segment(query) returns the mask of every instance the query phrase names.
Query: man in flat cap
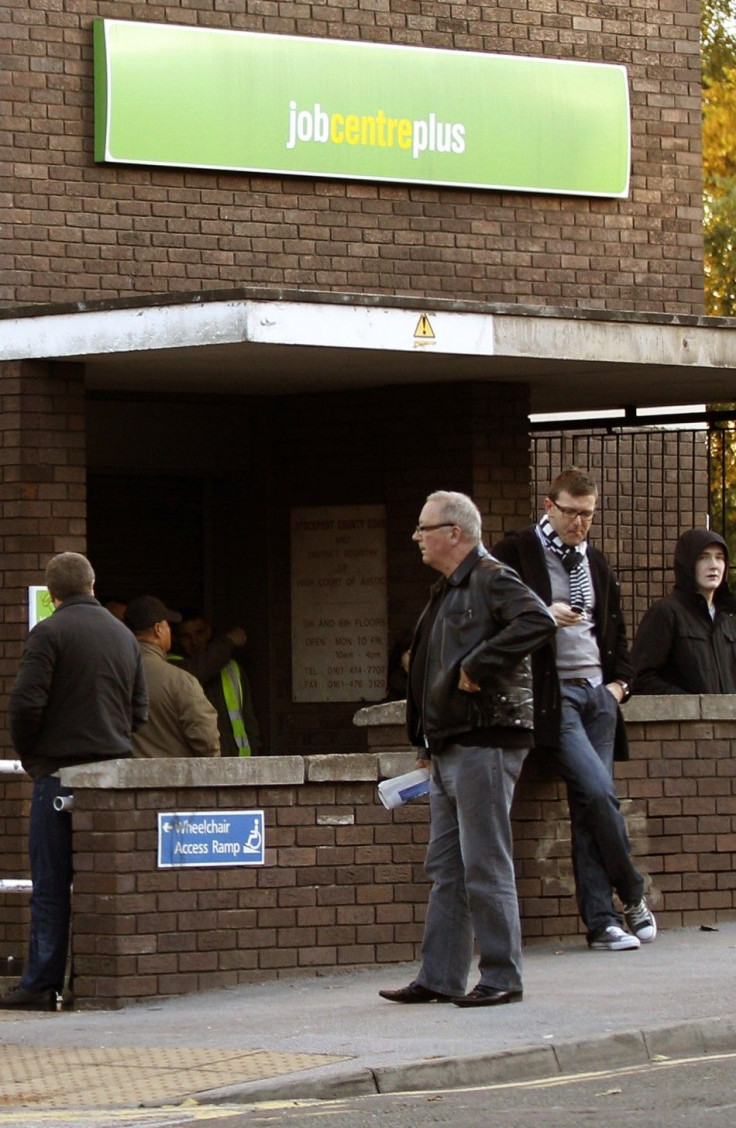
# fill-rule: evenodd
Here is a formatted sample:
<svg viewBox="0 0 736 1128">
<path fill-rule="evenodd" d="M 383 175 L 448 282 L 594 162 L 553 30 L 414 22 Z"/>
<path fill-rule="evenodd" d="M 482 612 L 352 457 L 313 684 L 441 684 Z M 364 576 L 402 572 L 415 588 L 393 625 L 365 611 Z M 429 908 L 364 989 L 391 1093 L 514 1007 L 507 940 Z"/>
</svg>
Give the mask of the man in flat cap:
<svg viewBox="0 0 736 1128">
<path fill-rule="evenodd" d="M 149 719 L 135 734 L 133 740 L 133 756 L 140 758 L 205 756 L 220 756 L 220 748 L 217 715 L 196 678 L 168 662 L 166 656 L 171 646 L 171 623 L 179 622 L 182 616 L 169 609 L 156 596 L 144 595 L 132 600 L 127 607 L 124 621 L 139 641 L 149 698 Z"/>
</svg>

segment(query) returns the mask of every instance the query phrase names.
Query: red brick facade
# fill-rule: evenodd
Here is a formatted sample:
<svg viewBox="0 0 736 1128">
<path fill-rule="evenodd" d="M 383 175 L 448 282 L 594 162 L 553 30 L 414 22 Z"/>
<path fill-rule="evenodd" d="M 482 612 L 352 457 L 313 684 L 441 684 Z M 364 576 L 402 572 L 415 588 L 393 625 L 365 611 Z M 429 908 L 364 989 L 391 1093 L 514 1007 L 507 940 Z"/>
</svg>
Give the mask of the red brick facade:
<svg viewBox="0 0 736 1128">
<path fill-rule="evenodd" d="M 542 305 L 692 313 L 702 313 L 702 230 L 700 134 L 699 5 L 696 0 L 650 4 L 639 0 L 620 9 L 587 0 L 529 0 L 506 6 L 501 3 L 452 4 L 411 0 L 305 5 L 291 1 L 245 0 L 238 10 L 222 0 L 200 4 L 97 2 L 81 4 L 3 4 L 7 93 L 2 122 L 4 172 L 0 178 L 0 303 L 7 306 L 213 290 L 250 285 L 503 301 Z M 96 165 L 93 160 L 92 20 L 97 17 L 144 20 L 273 33 L 624 64 L 628 68 L 633 136 L 630 198 L 610 200 L 404 186 Z"/>
<path fill-rule="evenodd" d="M 83 1007 L 116 1006 L 128 1001 L 289 974 L 314 974 L 319 968 L 411 960 L 417 958 L 428 891 L 423 867 L 429 815 L 424 801 L 389 812 L 376 799 L 376 780 L 412 765 L 400 725 L 384 725 L 361 730 L 375 755 L 327 756 L 259 764 L 191 765 L 219 773 L 219 781 L 128 786 L 75 786 L 74 949 L 77 1003 Z M 729 698 L 634 699 L 627 709 L 632 760 L 617 767 L 619 789 L 637 863 L 647 878 L 649 898 L 662 928 L 709 924 L 736 916 L 736 716 Z M 577 945 L 584 943 L 573 894 L 568 817 L 563 785 L 550 776 L 540 755 L 533 755 L 525 767 L 513 811 L 516 862 L 524 936 L 530 942 L 561 938 Z M 266 826 L 266 865 L 252 868 L 156 869 L 156 812 L 233 809 L 264 809 Z M 24 959 L 25 913 L 20 894 L 1 895 L 6 911 L 0 914 L 0 967 L 8 955 Z M 0 781 L 0 850 L 19 859 L 17 800 L 28 783 Z M 256 783 L 263 770 L 280 783 Z M 155 772 L 155 762 L 130 767 Z M 170 768 L 179 776 L 187 764 Z"/>
<path fill-rule="evenodd" d="M 133 302 L 155 307 L 185 295 L 303 292 L 441 300 L 677 315 L 702 313 L 699 2 L 687 0 L 613 8 L 588 0 L 523 0 L 513 6 L 380 0 L 306 6 L 289 0 L 211 0 L 198 4 L 1 2 L 7 83 L 0 119 L 0 328 L 17 308 Z M 123 384 L 94 393 L 94 364 L 1 362 L 3 613 L 0 629 L 0 703 L 5 702 L 26 632 L 27 586 L 41 582 L 48 557 L 64 548 L 91 551 L 101 593 L 128 582 L 131 596 L 171 578 L 177 603 L 205 598 L 219 628 L 246 623 L 254 698 L 272 756 L 362 750 L 364 736 L 351 725 L 357 703 L 295 706 L 290 682 L 289 511 L 299 505 L 386 504 L 390 642 L 417 617 L 431 579 L 409 538 L 424 496 L 435 488 L 461 489 L 478 499 L 488 542 L 531 518 L 527 388 L 522 361 L 511 384 L 498 369 L 469 379 L 460 354 L 445 382 L 383 387 L 380 351 L 366 387 L 292 396 L 286 379 L 274 391 L 220 396 L 202 382 L 192 393 L 151 391 L 137 371 L 134 339 Z M 631 195 L 619 200 L 99 165 L 93 159 L 92 20 L 101 17 L 623 64 L 630 79 L 632 139 Z M 414 957 L 426 895 L 420 868 L 427 826 L 422 806 L 389 815 L 375 802 L 375 774 L 365 779 L 201 791 L 80 792 L 76 814 L 75 944 L 80 999 L 89 1006 L 329 965 Z M 645 818 L 652 877 L 662 873 L 663 923 L 683 923 L 700 911 L 730 911 L 731 754 L 699 728 L 648 733 L 646 751 L 622 774 L 636 820 Z M 260 871 L 160 873 L 150 867 L 156 808 L 218 804 L 262 804 L 269 811 L 270 863 Z M 565 846 L 566 820 L 558 786 L 530 775 L 518 798 L 517 843 L 527 936 L 577 932 Z M 121 504 L 102 521 L 106 477 L 149 476 L 159 518 L 177 474 L 202 484 L 196 561 L 166 558 L 163 522 L 139 552 L 140 513 Z M 23 875 L 27 781 L 0 781 L 0 875 Z M 0 910 L 0 955 L 18 955 L 28 909 L 19 894 L 7 894 Z M 628 497 L 630 468 L 619 463 L 604 485 Z M 97 513 L 87 513 L 86 477 L 96 476 Z M 713 802 L 708 810 L 695 828 L 691 804 Z M 639 528 L 634 517 L 620 532 L 632 538 Z M 324 348 L 324 364 L 341 364 Z"/>
</svg>

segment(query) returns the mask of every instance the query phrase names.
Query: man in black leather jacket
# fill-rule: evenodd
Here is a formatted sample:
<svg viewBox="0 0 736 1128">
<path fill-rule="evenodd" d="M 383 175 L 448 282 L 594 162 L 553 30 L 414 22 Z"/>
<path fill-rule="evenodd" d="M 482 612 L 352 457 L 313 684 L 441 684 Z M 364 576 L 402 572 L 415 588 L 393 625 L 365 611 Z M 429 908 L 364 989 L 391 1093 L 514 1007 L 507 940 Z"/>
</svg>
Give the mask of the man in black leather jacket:
<svg viewBox="0 0 736 1128">
<path fill-rule="evenodd" d="M 461 493 L 435 492 L 426 499 L 414 536 L 425 563 L 442 573 L 417 626 L 412 644 L 407 695 L 407 723 L 411 742 L 422 749 L 417 765 L 432 766 L 430 839 L 425 866 L 432 883 L 424 934 L 421 967 L 414 981 L 402 989 L 380 991 L 382 997 L 401 1003 L 452 1002 L 460 1006 L 490 1006 L 522 1000 L 521 935 L 513 864 L 510 810 L 515 785 L 532 739 L 533 713 L 529 654 L 554 636 L 555 623 L 542 602 L 521 582 L 515 572 L 492 558 L 481 543 L 481 515 L 472 500 Z M 466 995 L 474 937 L 478 940 L 480 982 Z"/>
</svg>

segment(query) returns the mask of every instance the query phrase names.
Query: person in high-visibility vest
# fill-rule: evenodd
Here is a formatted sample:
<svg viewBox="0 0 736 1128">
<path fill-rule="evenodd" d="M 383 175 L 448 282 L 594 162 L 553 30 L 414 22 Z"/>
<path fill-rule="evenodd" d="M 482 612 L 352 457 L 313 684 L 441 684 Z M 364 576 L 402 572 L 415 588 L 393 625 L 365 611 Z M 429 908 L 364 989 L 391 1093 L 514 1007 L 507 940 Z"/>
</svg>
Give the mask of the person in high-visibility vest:
<svg viewBox="0 0 736 1128">
<path fill-rule="evenodd" d="M 253 706 L 249 685 L 244 669 L 234 656 L 234 651 L 245 645 L 248 636 L 242 627 L 234 627 L 225 634 L 213 639 L 211 627 L 199 609 L 182 608 L 182 622 L 177 626 L 175 644 L 168 657 L 197 678 L 203 686 L 205 693 L 217 712 L 222 756 L 246 756 L 259 754 L 261 747 L 260 730 Z"/>
</svg>

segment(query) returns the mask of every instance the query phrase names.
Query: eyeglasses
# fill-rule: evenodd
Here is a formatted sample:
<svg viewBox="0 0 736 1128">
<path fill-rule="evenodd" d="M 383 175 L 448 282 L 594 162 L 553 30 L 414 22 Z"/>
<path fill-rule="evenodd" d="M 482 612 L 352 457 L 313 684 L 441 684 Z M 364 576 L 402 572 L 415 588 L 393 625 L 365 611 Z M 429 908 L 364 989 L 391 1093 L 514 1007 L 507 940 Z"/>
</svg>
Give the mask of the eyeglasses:
<svg viewBox="0 0 736 1128">
<path fill-rule="evenodd" d="M 595 510 L 585 509 L 578 509 L 559 505 L 558 503 L 553 501 L 552 503 L 560 512 L 564 517 L 571 520 L 579 517 L 585 521 L 592 520 L 595 514 Z"/>
<path fill-rule="evenodd" d="M 437 524 L 426 524 L 428 525 L 417 524 L 417 525 L 414 531 L 415 534 L 423 534 L 429 531 L 433 531 L 441 528 L 454 527 L 454 523 L 439 523 Z"/>
</svg>

